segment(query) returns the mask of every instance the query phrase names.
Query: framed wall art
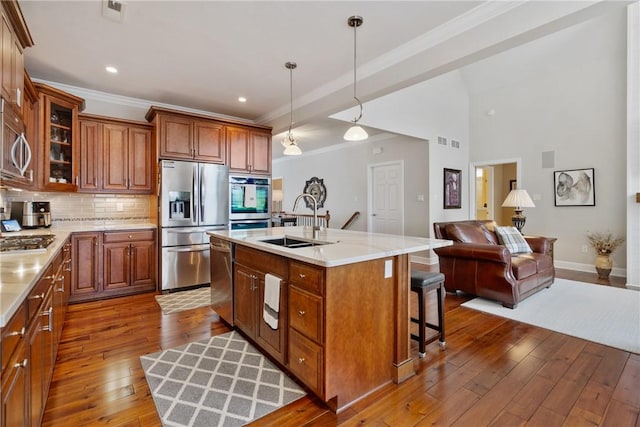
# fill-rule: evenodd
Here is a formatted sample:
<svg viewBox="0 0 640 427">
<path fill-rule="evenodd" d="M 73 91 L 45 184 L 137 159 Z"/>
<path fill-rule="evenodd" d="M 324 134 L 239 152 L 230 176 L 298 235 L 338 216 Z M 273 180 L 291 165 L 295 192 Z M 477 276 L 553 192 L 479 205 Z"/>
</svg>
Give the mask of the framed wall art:
<svg viewBox="0 0 640 427">
<path fill-rule="evenodd" d="M 510 182 L 510 191 L 513 190 L 517 189 L 517 180 L 512 180 L 508 181 Z"/>
<path fill-rule="evenodd" d="M 594 171 L 593 167 L 585 169 L 554 171 L 554 194 L 555 206 L 595 206 L 595 194 Z"/>
<path fill-rule="evenodd" d="M 303 189 L 303 193 L 311 194 L 316 200 L 317 204 L 317 208 L 322 208 L 326 199 L 327 193 L 325 185 L 322 178 L 313 177 L 307 180 Z M 312 209 L 314 204 L 306 197 L 304 199 L 307 208 Z"/>
<path fill-rule="evenodd" d="M 461 209 L 461 170 L 444 168 L 444 177 L 443 181 L 444 185 L 444 204 L 443 209 Z"/>
</svg>

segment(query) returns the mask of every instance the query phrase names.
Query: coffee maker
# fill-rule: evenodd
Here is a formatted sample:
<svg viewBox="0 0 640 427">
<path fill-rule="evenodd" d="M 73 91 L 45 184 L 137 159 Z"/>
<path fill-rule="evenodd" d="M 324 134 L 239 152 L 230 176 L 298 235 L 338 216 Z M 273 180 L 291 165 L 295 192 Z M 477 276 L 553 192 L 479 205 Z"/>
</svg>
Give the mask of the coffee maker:
<svg viewBox="0 0 640 427">
<path fill-rule="evenodd" d="M 34 228 L 43 227 L 47 228 L 51 226 L 50 202 L 38 202 L 22 201 L 18 202 L 14 201 L 11 205 L 11 219 L 15 219 L 24 228 Z"/>
</svg>

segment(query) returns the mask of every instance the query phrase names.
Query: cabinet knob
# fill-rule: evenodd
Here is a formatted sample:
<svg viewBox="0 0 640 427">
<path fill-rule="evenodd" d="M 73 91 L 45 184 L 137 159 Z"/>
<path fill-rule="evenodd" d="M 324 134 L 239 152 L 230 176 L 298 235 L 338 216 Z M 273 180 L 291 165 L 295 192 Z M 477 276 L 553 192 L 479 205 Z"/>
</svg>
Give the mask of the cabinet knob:
<svg viewBox="0 0 640 427">
<path fill-rule="evenodd" d="M 131 239 L 134 237 L 131 235 L 129 235 L 128 238 Z"/>
<path fill-rule="evenodd" d="M 18 363 L 17 363 L 13 366 L 16 368 L 26 368 L 28 364 L 28 360 L 26 357 L 22 362 Z"/>
<path fill-rule="evenodd" d="M 299 316 L 302 317 L 306 314 L 306 311 L 302 310 L 299 310 L 298 313 Z"/>
<path fill-rule="evenodd" d="M 303 364 L 305 362 L 305 358 L 301 357 L 302 358 L 298 358 L 298 362 L 299 364 Z"/>
<path fill-rule="evenodd" d="M 25 329 L 24 327 L 19 331 L 15 331 L 11 332 L 6 335 L 7 337 L 16 336 L 23 337 L 25 334 Z"/>
<path fill-rule="evenodd" d="M 306 277 L 306 275 L 301 273 L 299 273 L 300 280 L 301 279 L 307 278 Z"/>
</svg>

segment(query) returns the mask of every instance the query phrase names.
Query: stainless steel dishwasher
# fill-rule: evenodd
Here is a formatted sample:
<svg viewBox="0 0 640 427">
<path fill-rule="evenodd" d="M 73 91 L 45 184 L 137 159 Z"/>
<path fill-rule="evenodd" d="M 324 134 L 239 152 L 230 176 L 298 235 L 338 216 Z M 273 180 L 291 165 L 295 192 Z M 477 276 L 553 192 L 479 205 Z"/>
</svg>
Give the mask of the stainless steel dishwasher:
<svg viewBox="0 0 640 427">
<path fill-rule="evenodd" d="M 233 320 L 233 255 L 234 245 L 230 242 L 226 240 L 214 237 L 210 237 L 210 255 L 211 277 L 211 305 L 213 310 L 227 323 L 232 326 L 234 325 Z"/>
</svg>

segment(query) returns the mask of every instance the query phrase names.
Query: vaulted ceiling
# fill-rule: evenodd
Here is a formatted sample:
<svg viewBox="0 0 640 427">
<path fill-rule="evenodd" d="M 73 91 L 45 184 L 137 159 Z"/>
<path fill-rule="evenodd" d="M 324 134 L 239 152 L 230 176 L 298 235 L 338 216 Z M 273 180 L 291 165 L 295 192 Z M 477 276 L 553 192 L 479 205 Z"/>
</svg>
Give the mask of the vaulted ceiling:
<svg viewBox="0 0 640 427">
<path fill-rule="evenodd" d="M 408 86 L 466 65 L 615 8 L 623 7 L 630 2 L 533 1 L 125 1 L 120 17 L 109 9 L 111 17 L 122 18 L 120 22 L 103 16 L 105 1 L 20 1 L 21 8 L 36 45 L 25 51 L 25 65 L 32 78 L 246 119 L 252 122 L 274 126 L 274 133 L 283 132 L 289 125 L 289 72 L 284 65 L 289 60 L 299 64 L 293 73 L 294 127 L 306 126 L 311 138 L 327 139 L 326 129 L 342 133 L 344 125 L 326 117 L 353 106 L 353 62 L 354 30 L 346 24 L 350 15 L 361 15 L 365 23 L 357 29 L 358 96 L 363 101 L 371 100 Z M 104 71 L 108 64 L 120 69 L 115 76 Z M 237 102 L 239 95 L 248 98 L 246 103 Z"/>
</svg>

